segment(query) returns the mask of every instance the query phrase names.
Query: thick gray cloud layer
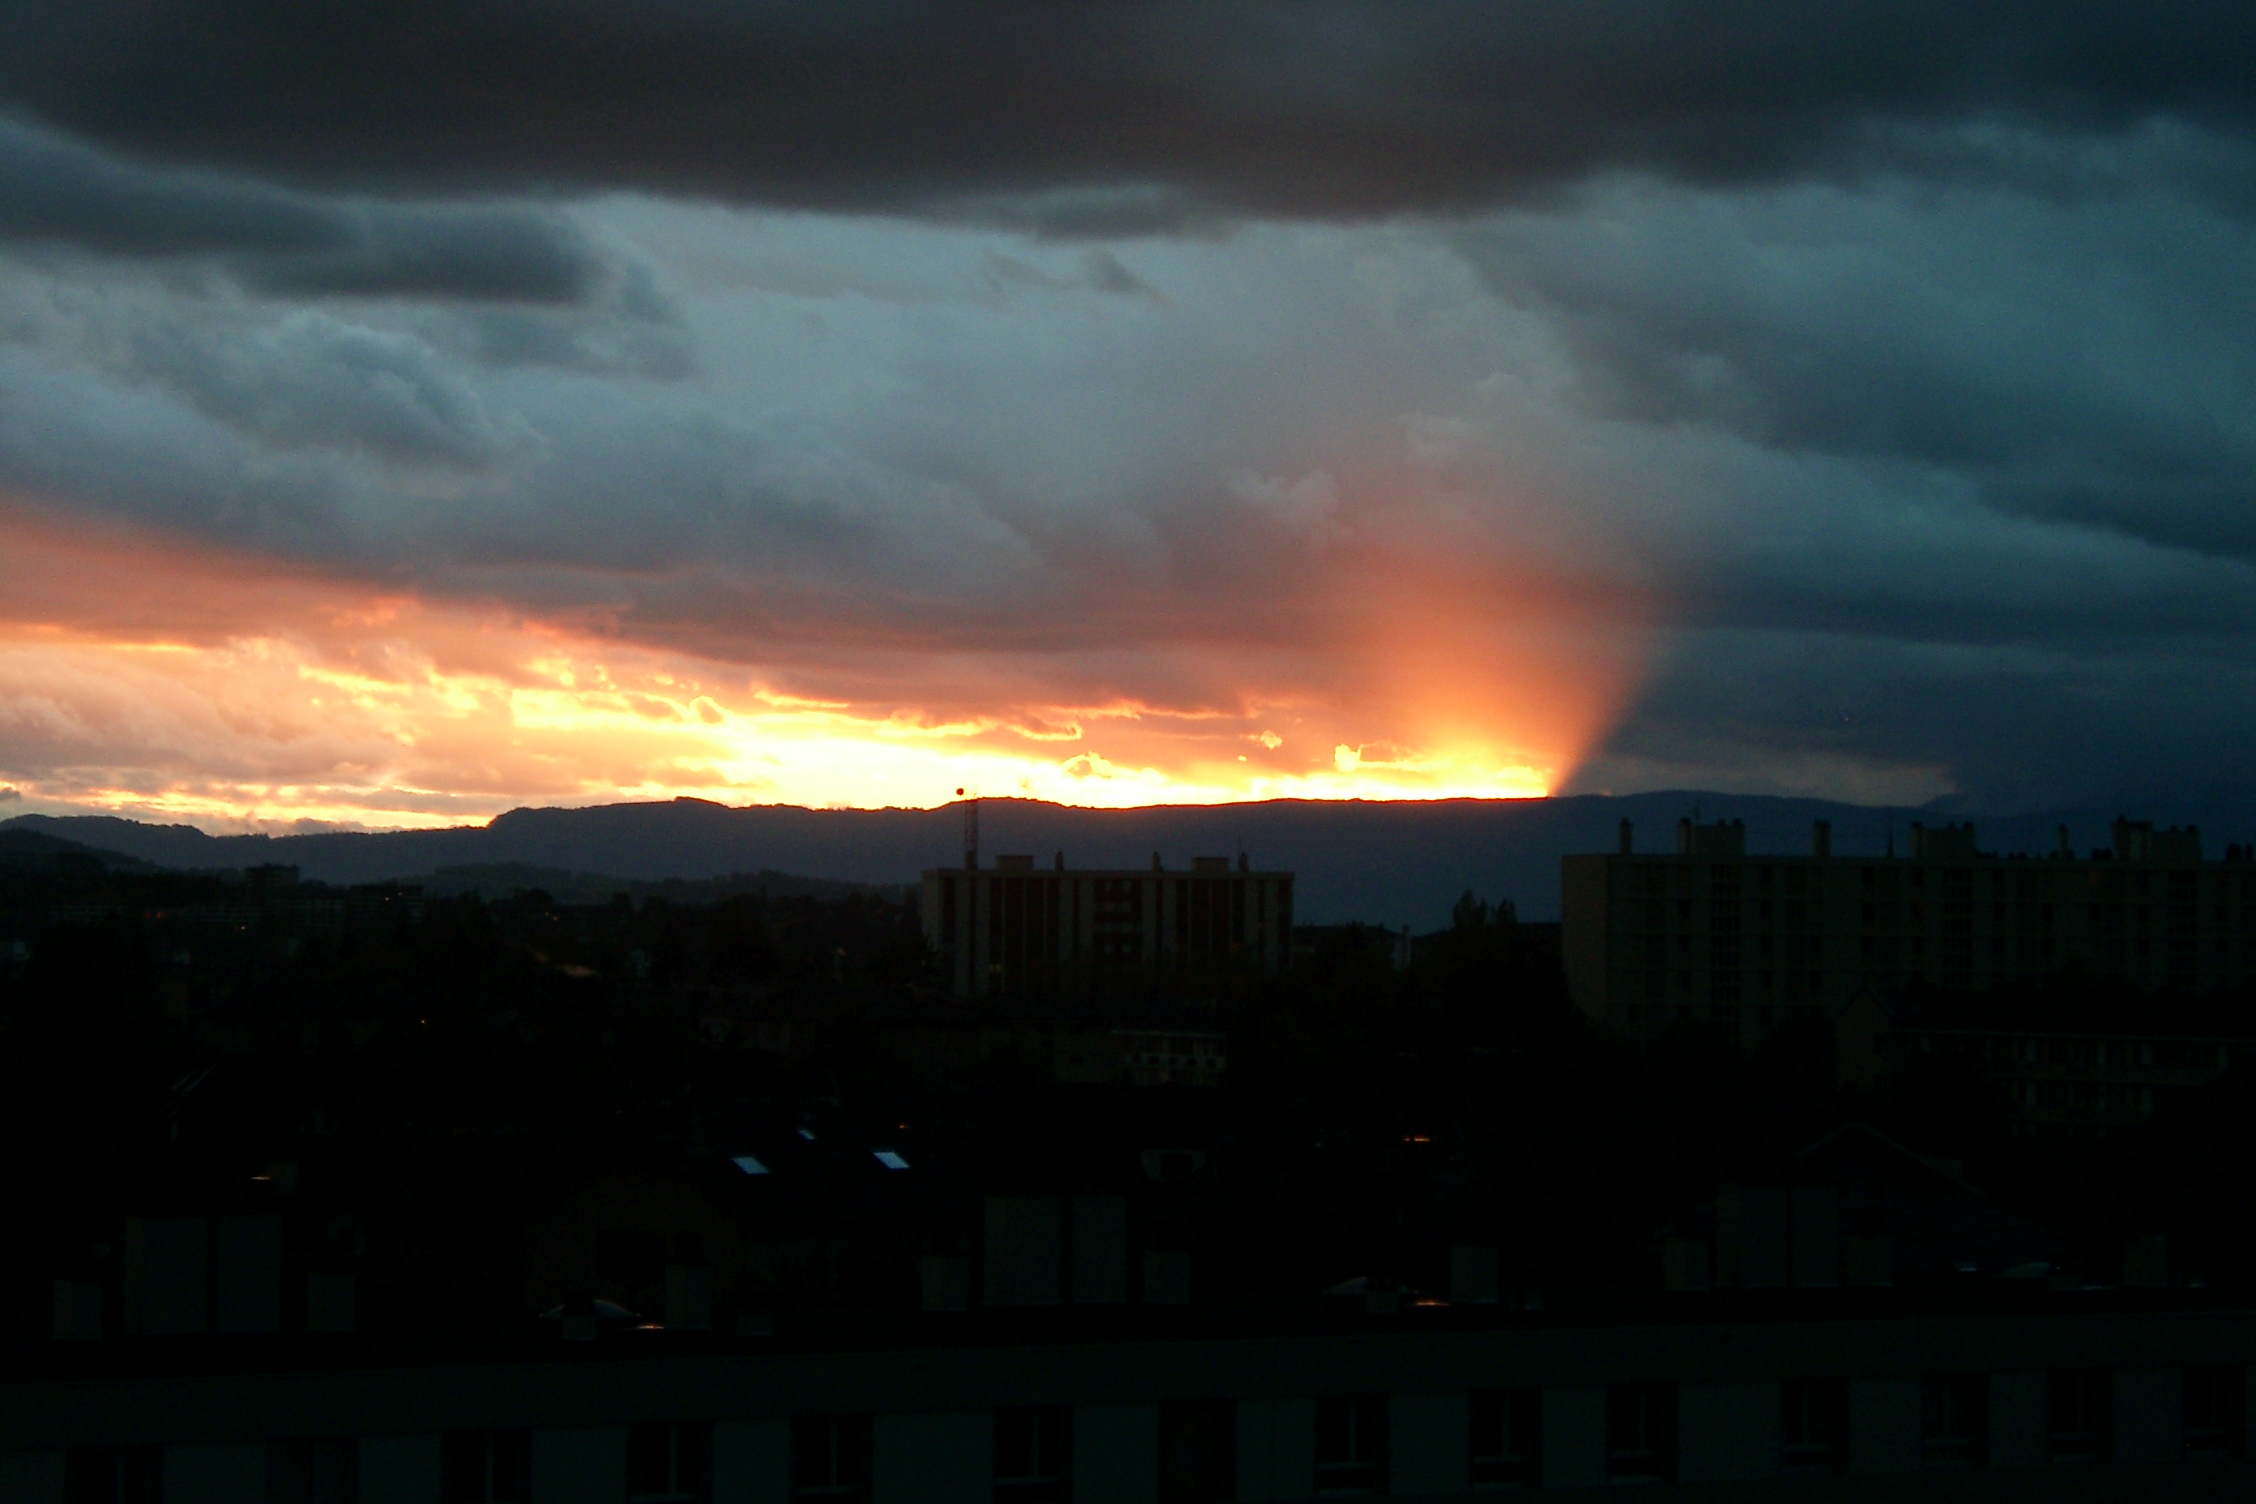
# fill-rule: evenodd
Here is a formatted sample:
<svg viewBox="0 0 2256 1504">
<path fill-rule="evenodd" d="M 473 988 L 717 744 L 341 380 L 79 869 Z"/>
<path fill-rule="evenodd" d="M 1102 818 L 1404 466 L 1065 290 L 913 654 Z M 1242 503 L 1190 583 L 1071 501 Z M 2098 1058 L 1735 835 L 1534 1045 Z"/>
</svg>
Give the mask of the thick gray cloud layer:
<svg viewBox="0 0 2256 1504">
<path fill-rule="evenodd" d="M 626 4 L 23 4 L 1 11 L 0 490 L 58 517 L 108 520 L 443 595 L 490 598 L 763 667 L 794 690 L 880 697 L 925 672 L 1054 705 L 1059 688 L 1204 712 L 1242 693 L 1252 664 L 1322 656 L 1349 608 L 1345 554 L 1399 546 L 1524 589 L 1647 605 L 1661 629 L 1645 691 L 1580 776 L 1592 788 L 1703 784 L 2007 806 L 2243 781 L 2256 678 L 2256 15 L 2246 7 L 1554 0 L 1515 5 Z"/>
<path fill-rule="evenodd" d="M 2248 227 L 2167 192 L 2127 192 L 2093 208 L 2033 196 L 1956 192 L 1938 198 L 1809 190 L 1751 198 L 1620 191 L 1592 199 L 1588 216 L 1520 216 L 1464 234 L 1459 241 L 1501 294 L 1538 301 L 1566 335 L 1593 407 L 1644 424 L 1711 427 L 1776 453 L 1833 458 L 1959 480 L 2000 514 L 2071 523 L 2194 551 L 2256 560 L 2256 357 L 2243 333 L 2256 325 Z"/>
<path fill-rule="evenodd" d="M 557 216 L 517 206 L 401 205 L 328 199 L 208 170 L 167 170 L 121 160 L 55 132 L 0 118 L 0 241 L 57 246 L 125 258 L 213 260 L 248 285 L 275 294 L 460 298 L 545 303 L 573 301 L 587 294 L 601 270 L 592 250 Z"/>
<path fill-rule="evenodd" d="M 348 187 L 620 187 L 822 208 L 986 211 L 1061 230 L 1106 234 L 1226 213 L 1345 215 L 1460 208 L 1614 168 L 1720 184 L 1915 162 L 1927 171 L 1999 173 L 2043 168 L 2001 142 L 1932 131 L 1989 119 L 2081 135 L 2167 116 L 2242 131 L 2256 106 L 2256 14 L 2225 0 L 2145 8 L 2102 0 L 1879 0 L 1815 7 L 1793 0 L 1302 0 L 1031 4 L 1008 0 L 874 0 L 807 7 L 762 0 L 496 0 L 343 0 L 314 7 L 234 0 L 18 0 L 0 15 L 0 99 L 124 146 Z"/>
<path fill-rule="evenodd" d="M 1956 791 L 1997 805 L 2230 778 L 2238 683 L 2256 681 L 2256 562 L 2246 546 L 2256 379 L 2237 313 L 2256 298 L 2256 232 L 2194 196 L 2159 190 L 2092 205 L 2028 193 L 1810 187 L 1724 192 L 1623 179 L 1568 202 L 1430 226 L 1248 228 L 1227 241 L 1134 241 L 1100 257 L 999 234 L 614 201 L 582 212 L 581 235 L 645 259 L 644 287 L 549 311 L 184 296 L 167 280 L 27 267 L 0 288 L 19 338 L 0 366 L 0 485 L 76 510 L 373 577 L 615 620 L 627 634 L 791 669 L 808 692 L 853 692 L 914 659 L 1023 658 L 1030 695 L 1077 689 L 1192 707 L 1230 704 L 1245 655 L 1304 650 L 1331 626 L 1308 573 L 1339 540 L 1402 535 L 1509 578 L 1555 577 L 1651 595 L 1667 622 L 1652 687 L 1582 779 L 1595 787 L 1695 783 L 1911 798 Z"/>
</svg>

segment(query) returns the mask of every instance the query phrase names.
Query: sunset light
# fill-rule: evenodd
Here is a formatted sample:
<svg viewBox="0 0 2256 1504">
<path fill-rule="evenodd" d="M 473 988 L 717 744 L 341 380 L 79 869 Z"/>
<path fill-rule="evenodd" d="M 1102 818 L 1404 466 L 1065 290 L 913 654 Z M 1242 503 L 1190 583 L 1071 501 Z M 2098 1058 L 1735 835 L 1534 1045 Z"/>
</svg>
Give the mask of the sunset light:
<svg viewBox="0 0 2256 1504">
<path fill-rule="evenodd" d="M 1263 587 L 1271 605 L 1143 602 L 1128 611 L 1173 613 L 1096 660 L 1084 644 L 984 643 L 967 633 L 757 643 L 720 615 L 684 626 L 567 609 L 544 617 L 463 593 L 453 601 L 383 588 L 334 569 L 283 566 L 225 548 L 180 546 L 137 528 L 62 530 L 28 507 L 3 516 L 0 695 L 40 765 L 13 780 L 12 808 L 101 811 L 221 830 L 319 824 L 398 829 L 479 822 L 510 808 L 694 797 L 731 804 L 928 808 L 958 788 L 1097 808 L 1293 799 L 1524 798 L 1556 789 L 1620 709 L 1642 642 L 1616 592 L 1566 586 L 1523 568 L 1478 575 L 1451 561 L 1423 514 L 1390 499 L 1380 528 L 1356 517 L 1351 498 L 1333 501 L 1325 538 Z"/>
<path fill-rule="evenodd" d="M 7 0 L 0 4 L 0 1127 L 14 1154 L 0 1292 L 0 1504 L 1123 1504 L 1503 1497 L 1888 1501 L 2246 1497 L 2256 1477 L 2256 791 L 2256 5 L 1379 0 L 973 5 L 934 0 Z"/>
<path fill-rule="evenodd" d="M 957 788 L 1103 807 L 1270 798 L 1524 797 L 1543 794 L 1562 773 L 1561 764 L 1465 743 L 1429 749 L 1382 740 L 1341 741 L 1352 718 L 1320 705 L 1273 703 L 1233 717 L 1128 705 L 1007 707 L 998 715 L 940 718 L 912 705 L 811 704 L 766 690 L 732 667 L 478 614 L 385 602 L 382 627 L 342 655 L 319 627 L 192 640 L 130 639 L 19 622 L 0 633 L 0 688 L 44 718 L 44 734 L 60 745 L 100 731 L 111 751 L 59 755 L 56 775 L 18 785 L 21 799 L 234 829 L 308 821 L 402 828 L 480 819 L 522 802 L 567 804 L 692 796 L 724 802 L 925 806 L 946 802 Z M 176 765 L 181 749 L 194 749 L 195 770 Z"/>
</svg>

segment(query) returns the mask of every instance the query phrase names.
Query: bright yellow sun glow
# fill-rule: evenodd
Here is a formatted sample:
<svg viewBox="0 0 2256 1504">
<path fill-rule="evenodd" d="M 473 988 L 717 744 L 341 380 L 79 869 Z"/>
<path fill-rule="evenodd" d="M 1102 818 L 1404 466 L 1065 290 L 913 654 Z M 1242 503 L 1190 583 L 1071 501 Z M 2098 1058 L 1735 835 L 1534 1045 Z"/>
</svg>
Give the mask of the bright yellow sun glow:
<svg viewBox="0 0 2256 1504">
<path fill-rule="evenodd" d="M 527 802 L 568 804 L 680 797 L 817 806 L 933 806 L 957 789 L 1107 807 L 1274 798 L 1524 797 L 1546 793 L 1555 770 L 1463 751 L 1372 757 L 1345 743 L 1301 749 L 1272 731 L 1243 738 L 1248 751 L 1210 760 L 1191 746 L 1174 766 L 1106 755 L 1105 746 L 1142 743 L 1137 714 L 1115 711 L 1066 744 L 1029 740 L 997 721 L 922 724 L 913 719 L 776 703 L 755 688 L 730 689 L 710 667 L 626 652 L 565 654 L 550 640 L 512 676 L 448 670 L 395 649 L 390 677 L 337 669 L 302 641 L 254 637 L 209 646 L 92 641 L 48 634 L 0 640 L 0 694 L 53 707 L 63 729 L 102 739 L 70 759 L 62 776 L 20 780 L 23 794 L 140 817 L 236 827 L 306 820 L 398 828 L 456 823 Z"/>
<path fill-rule="evenodd" d="M 1613 709 L 1616 693 L 1580 693 L 1574 665 L 1525 668 L 1551 650 L 1484 641 L 1476 673 L 1421 659 L 1397 670 L 1346 651 L 1275 683 L 1214 656 L 1198 660 L 1206 678 L 1245 683 L 1222 704 L 1049 704 L 1029 693 L 1025 675 L 995 671 L 987 709 L 976 664 L 924 698 L 912 673 L 850 695 L 808 691 L 818 680 L 556 626 L 492 608 L 434 603 L 106 540 L 99 547 L 17 524 L 0 575 L 0 717 L 0 783 L 18 791 L 1 809 L 94 809 L 220 829 L 271 828 L 306 821 L 389 829 L 478 822 L 511 807 L 698 797 L 733 804 L 930 807 L 951 801 L 955 789 L 1103 807 L 1281 798 L 1364 799 L 1540 796 L 1559 784 Z"/>
</svg>

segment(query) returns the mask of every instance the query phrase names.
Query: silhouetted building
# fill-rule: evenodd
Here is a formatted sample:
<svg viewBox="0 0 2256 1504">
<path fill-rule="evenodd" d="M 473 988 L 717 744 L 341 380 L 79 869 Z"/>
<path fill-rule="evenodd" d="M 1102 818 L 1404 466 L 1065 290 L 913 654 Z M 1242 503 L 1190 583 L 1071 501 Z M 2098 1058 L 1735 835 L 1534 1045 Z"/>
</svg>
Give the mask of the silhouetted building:
<svg viewBox="0 0 2256 1504">
<path fill-rule="evenodd" d="M 1922 1058 L 1956 1058 L 1976 1065 L 1984 1077 L 1999 1084 L 2016 1136 L 2098 1137 L 2139 1126 L 2177 1097 L 2214 1081 L 2230 1067 L 2235 1055 L 2256 1051 L 2256 1039 L 2244 1032 L 2228 1037 L 2153 1032 L 2131 1033 L 1931 1024 L 1915 1020 L 1889 1028 L 1876 1045 L 1883 1063 L 1899 1070 Z"/>
<path fill-rule="evenodd" d="M 1917 1154 L 1868 1125 L 1852 1122 L 1800 1150 L 1778 1182 L 1724 1184 L 1694 1223 L 1665 1240 L 1663 1282 L 1671 1291 L 1880 1289 L 1903 1283 L 1926 1287 L 1981 1278 L 2018 1281 L 2046 1277 L 2073 1258 L 2073 1249 L 2058 1235 L 2006 1209 L 1961 1179 L 1953 1167 Z"/>
<path fill-rule="evenodd" d="M 565 1320 L 580 1295 L 608 1304 L 623 1317 L 661 1321 L 669 1331 L 754 1331 L 764 1329 L 778 1300 L 816 1304 L 870 1299 L 907 1255 L 962 1214 L 920 1146 L 912 1154 L 896 1139 L 849 1135 L 826 1127 L 819 1135 L 811 1129 L 737 1135 L 721 1150 L 593 1174 L 545 1204 L 531 1220 L 527 1234 L 527 1289 L 531 1308 Z"/>
<path fill-rule="evenodd" d="M 1226 1037 L 1222 1033 L 1171 1029 L 1114 1029 L 1111 1036 L 1119 1059 L 1118 1079 L 1137 1085 L 1221 1086 L 1225 1075 L 1227 1060 Z"/>
<path fill-rule="evenodd" d="M 1293 873 L 1253 870 L 1246 858 L 1197 857 L 1188 871 L 1167 871 L 1155 856 L 1150 870 L 1069 870 L 1060 854 L 1050 870 L 1038 869 L 1031 855 L 999 855 L 994 866 L 935 869 L 922 873 L 921 913 L 925 936 L 943 960 L 951 991 L 960 996 L 1020 1000 L 1223 994 L 1246 979 L 1274 972 L 1287 962 L 1292 928 Z"/>
<path fill-rule="evenodd" d="M 1759 1035 L 1798 1007 L 1843 1007 L 1868 990 L 1890 997 L 1917 986 L 1964 992 L 2037 983 L 2070 971 L 2143 990 L 2192 994 L 2256 984 L 2256 864 L 2237 846 L 2220 862 L 2203 860 L 2198 832 L 2118 820 L 2112 848 L 2079 859 L 2065 846 L 2043 859 L 1980 852 L 1972 825 L 1910 828 L 1907 855 L 1836 857 L 1826 822 L 1817 822 L 1809 855 L 1747 854 L 1742 822 L 1680 823 L 1675 853 L 1636 853 L 1627 821 L 1616 854 L 1567 856 L 1563 862 L 1563 955 L 1577 1007 L 1619 1031 L 1647 1036 L 1672 1023 L 1699 1018 Z"/>
<path fill-rule="evenodd" d="M 814 1499 L 879 1504 L 1069 1499 L 1091 1504 L 1373 1496 L 1468 1500 L 1491 1488 L 1599 1489 L 1635 1482 L 1662 1499 L 2245 1498 L 2249 1485 L 2251 1314 L 2155 1293 L 2147 1309 L 2049 1296 L 2041 1279 L 2022 1295 L 1956 1310 L 1828 1309 L 1823 1320 L 1764 1314 L 1636 1322 L 1530 1317 L 1509 1310 L 1396 1312 L 1373 1307 L 1360 1328 L 1280 1327 L 1161 1337 L 1120 1323 L 1067 1340 L 984 1339 L 967 1324 L 904 1343 L 672 1345 L 681 1334 L 590 1330 L 578 1352 L 532 1352 L 475 1363 L 216 1368 L 147 1363 L 89 1380 L 58 1375 L 12 1384 L 0 1416 L 0 1497 L 32 1504 L 160 1496 L 168 1504 L 256 1500 L 525 1501 L 529 1504 L 779 1504 Z M 1063 1301 L 1053 1261 L 1033 1261 L 1045 1301 Z M 1062 1237 L 1032 1205 L 1027 1241 Z"/>
</svg>

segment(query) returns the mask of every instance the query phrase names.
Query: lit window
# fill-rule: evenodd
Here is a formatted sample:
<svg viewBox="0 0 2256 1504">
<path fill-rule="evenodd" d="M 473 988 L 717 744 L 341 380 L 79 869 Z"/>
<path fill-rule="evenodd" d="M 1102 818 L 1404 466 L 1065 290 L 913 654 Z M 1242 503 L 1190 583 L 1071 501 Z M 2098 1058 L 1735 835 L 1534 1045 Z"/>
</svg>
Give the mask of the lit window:
<svg viewBox="0 0 2256 1504">
<path fill-rule="evenodd" d="M 741 1155 L 733 1158 L 732 1162 L 740 1171 L 747 1175 L 757 1176 L 769 1173 L 767 1167 L 756 1157 L 749 1155 Z"/>
<path fill-rule="evenodd" d="M 873 1150 L 874 1156 L 882 1166 L 890 1170 L 905 1170 L 910 1167 L 908 1161 L 896 1151 L 889 1149 Z"/>
</svg>

